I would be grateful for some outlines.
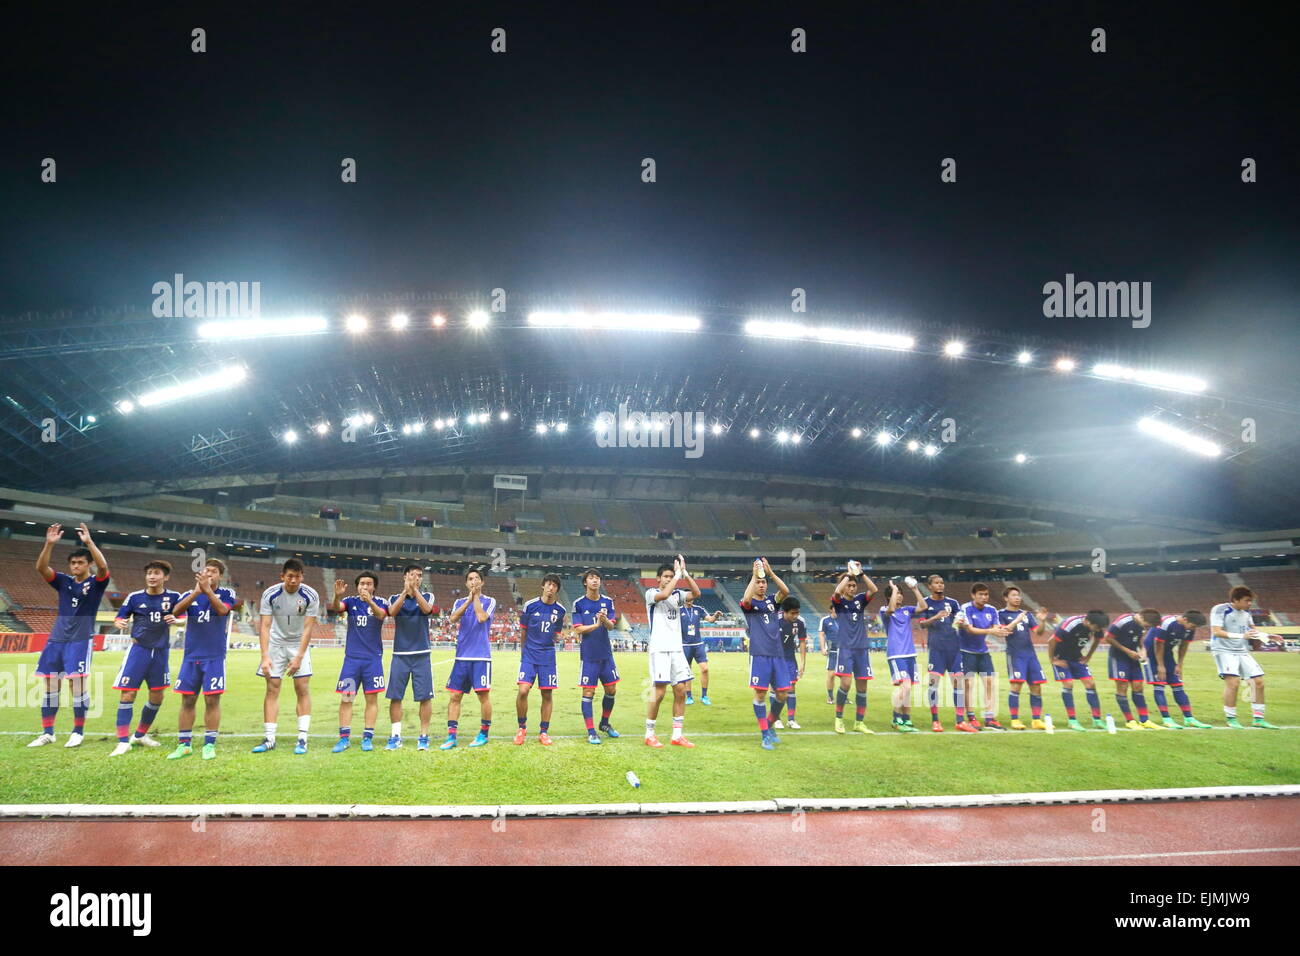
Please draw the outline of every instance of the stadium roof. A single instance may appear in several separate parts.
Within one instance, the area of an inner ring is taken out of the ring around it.
[[[1214,369],[1205,391],[1194,395],[1101,378],[1090,371],[1100,362],[1194,374],[1203,370],[1142,355],[1101,354],[1067,342],[911,323],[912,348],[883,349],[746,335],[747,311],[735,305],[670,302],[656,311],[700,318],[697,332],[535,328],[527,315],[552,303],[515,297],[480,328],[468,317],[480,305],[472,298],[410,297],[311,308],[328,323],[323,333],[269,338],[197,337],[195,320],[117,313],[28,317],[2,325],[0,428],[9,436],[0,452],[6,485],[32,489],[104,489],[123,482],[153,482],[160,491],[187,480],[236,475],[278,475],[465,465],[512,465],[672,469],[865,481],[1106,508],[1111,512],[1182,515],[1220,526],[1284,526],[1296,512],[1297,411],[1285,386],[1256,382],[1234,370]],[[617,414],[620,404],[629,412],[698,413],[702,432],[698,456],[678,448],[606,447],[593,430],[599,414]],[[1219,443],[1224,454],[1208,460],[1154,441],[1135,429],[1139,419],[1150,415]],[[223,381],[235,367],[248,373],[237,387],[145,408],[141,395],[209,374]],[[862,316],[798,317],[807,325],[901,330]],[[349,314],[369,319],[365,334],[344,331]],[[1242,441],[1246,416],[1269,441]],[[1078,363],[1069,373],[1055,367],[1062,356]],[[409,316],[405,329],[389,327],[398,313]],[[356,422],[352,441],[342,440],[347,421]],[[959,357],[944,345],[956,340],[965,346]]]

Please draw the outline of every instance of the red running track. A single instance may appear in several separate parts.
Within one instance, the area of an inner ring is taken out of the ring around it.
[[[1066,865],[1179,863],[1186,865],[1300,865],[1300,797],[1255,800],[901,810],[582,818],[522,818],[459,820],[207,820],[199,833],[190,820],[15,820],[0,822],[0,865],[148,865],[181,858],[190,864],[349,864],[361,853],[390,864],[530,865],[608,863],[648,865],[706,861],[711,865],[747,864],[779,845],[785,864],[997,864],[1023,862]],[[665,849],[687,845],[699,852],[676,854]]]

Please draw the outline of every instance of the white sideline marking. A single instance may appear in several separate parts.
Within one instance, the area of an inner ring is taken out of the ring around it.
[[[168,805],[20,804],[0,805],[0,821],[36,817],[144,819],[148,818],[191,819],[196,817],[246,819],[334,819],[343,818],[450,819],[506,817],[565,817],[789,812],[794,809],[853,810],[899,809],[945,809],[1017,805],[1082,805],[1187,800],[1300,797],[1300,785],[1266,785],[1130,790],[1079,791],[957,796],[927,796],[848,799],[779,799],[759,801],[533,805],[476,805],[454,806],[384,805],[228,804]]]
[[[1288,852],[1300,852],[1300,847],[1273,847],[1269,848],[1204,850],[1200,851],[1177,851],[1157,853],[1125,854],[1094,856],[1027,858],[1020,859],[935,862],[904,864],[895,864],[906,866],[964,866],[987,865],[1001,866],[1005,865],[1079,862],[1097,862],[1123,860],[1138,860],[1183,858],[1187,857]]]

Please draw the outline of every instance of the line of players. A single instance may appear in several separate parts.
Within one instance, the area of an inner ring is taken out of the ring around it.
[[[203,758],[214,758],[225,679],[228,614],[242,604],[232,588],[222,585],[225,563],[211,557],[184,595],[165,587],[172,567],[161,559],[144,565],[145,588],[131,593],[117,610],[116,626],[131,629],[132,642],[113,685],[120,693],[116,757],[136,746],[160,746],[148,733],[169,685],[181,696],[175,760],[191,754],[198,695],[205,697]],[[987,636],[1006,638],[1012,729],[1026,729],[1018,714],[1021,687],[1029,683],[1033,726],[1042,728],[1041,669],[1031,638],[1041,628],[1014,586],[1003,590],[1004,609],[990,606],[988,585],[976,584],[965,606],[946,596],[943,578],[929,576],[930,597],[922,596],[913,577],[903,579],[916,601],[907,605],[897,582],[888,581],[880,614],[886,631],[896,731],[913,733],[909,697],[918,677],[912,622],[928,631],[931,729],[939,732],[938,683],[945,673],[953,678],[957,730],[1002,729],[994,713],[994,673]],[[330,610],[347,618],[346,652],[336,688],[341,697],[337,753],[351,746],[353,703],[358,692],[364,697],[363,751],[372,749],[380,692],[390,701],[389,751],[402,747],[402,704],[408,683],[419,708],[418,749],[428,749],[433,690],[429,621],[435,597],[420,589],[421,567],[408,564],[399,594],[376,598],[377,576],[364,571],[353,580],[357,593],[346,597],[347,583],[337,579]],[[1116,683],[1116,696],[1129,728],[1180,727],[1169,715],[1163,687],[1171,687],[1187,727],[1208,727],[1194,718],[1181,681],[1182,660],[1205,616],[1196,610],[1164,618],[1148,609],[1110,621],[1100,610],[1064,619],[1047,646],[1072,729],[1085,729],[1075,716],[1072,681],[1083,681],[1095,728],[1101,728],[1100,702],[1087,664],[1100,642],[1110,645],[1110,676]],[[77,747],[83,740],[94,620],[109,577],[108,562],[83,523],[76,531],[84,546],[68,556],[69,573],[53,572],[48,559],[63,530],[51,525],[35,567],[59,595],[59,615],[36,671],[46,681],[37,746],[53,743],[61,678],[71,683],[75,727],[65,746]],[[799,604],[765,559],[759,559],[740,603],[749,633],[750,681],[763,748],[774,749],[784,707],[790,728],[797,729],[794,688],[806,665],[807,635]],[[709,705],[707,657],[699,624],[716,619],[694,603],[701,593],[680,554],[645,594],[650,627],[648,666],[654,691],[647,706],[645,744],[658,748],[655,719],[668,687],[674,687],[672,745],[693,748],[682,732],[694,660],[702,665],[702,704]],[[285,676],[294,680],[298,719],[297,755],[306,753],[311,715],[311,622],[321,616],[320,596],[303,582],[303,563],[291,558],[282,565],[281,582],[262,593],[257,676],[265,679],[264,738],[252,752],[272,751],[276,747],[280,687]],[[455,660],[446,687],[450,694],[444,750],[457,747],[463,694],[478,694],[481,725],[470,747],[488,743],[492,719],[490,627],[496,600],[482,593],[485,571],[473,566],[465,573],[466,592],[450,609],[458,631]],[[871,734],[865,723],[870,666],[865,609],[879,590],[855,560],[840,577],[821,630],[840,684],[834,700],[836,733],[846,733],[843,716],[849,688],[856,681],[854,732]],[[617,617],[613,601],[601,592],[601,574],[592,568],[583,574],[584,595],[573,606],[572,629],[580,638],[582,709],[589,744],[620,736],[610,723],[619,677],[608,634]],[[515,744],[526,741],[528,696],[535,683],[542,692],[539,742],[547,746],[557,678],[555,644],[569,612],[557,600],[561,579],[550,573],[522,611]],[[1211,648],[1224,683],[1227,725],[1238,728],[1235,706],[1240,679],[1254,683],[1253,726],[1265,728],[1262,670],[1249,652],[1258,637],[1248,612],[1254,592],[1239,586],[1211,614]],[[169,626],[183,620],[186,628],[182,664],[174,685],[169,680]],[[381,632],[386,617],[395,620],[390,675],[384,676]],[[1152,683],[1163,724],[1149,720],[1142,682]],[[967,705],[982,677],[987,702],[983,721]],[[138,690],[149,690],[140,721],[130,732]],[[595,687],[603,687],[600,723],[594,723]]]
[[[911,590],[914,601],[907,604],[898,582],[887,581],[879,614],[886,633],[886,654],[893,686],[893,726],[900,732],[914,732],[908,701],[919,674],[912,624],[927,630],[928,696],[932,732],[943,732],[938,710],[940,680],[946,673],[952,681],[957,731],[1005,730],[996,717],[995,672],[987,641],[989,635],[1005,640],[1011,730],[1044,729],[1041,685],[1047,682],[1032,639],[1044,627],[1022,603],[1022,592],[1012,584],[1002,590],[1003,608],[992,606],[988,584],[972,584],[967,604],[949,597],[941,574],[927,577],[928,597],[921,595],[916,578],[906,577],[901,583]],[[1104,730],[1100,700],[1088,662],[1101,644],[1109,647],[1108,673],[1115,686],[1115,698],[1128,729],[1207,729],[1210,725],[1195,718],[1183,684],[1182,669],[1187,650],[1208,618],[1198,610],[1163,616],[1152,608],[1111,618],[1103,611],[1094,610],[1064,618],[1048,638],[1046,650],[1072,730]],[[827,675],[828,702],[836,706],[835,731],[845,733],[843,715],[851,679],[857,682],[855,731],[872,734],[865,724],[866,684],[872,677],[865,624],[866,607],[879,591],[856,561],[839,577],[829,613],[819,625],[828,654],[828,670],[840,679],[840,687],[832,701],[833,676]],[[1224,681],[1224,713],[1228,728],[1241,728],[1236,707],[1241,681],[1249,681],[1253,690],[1252,727],[1277,729],[1265,719],[1264,673],[1250,651],[1268,639],[1256,630],[1248,610],[1256,595],[1242,585],[1230,590],[1227,602],[1213,606],[1210,616],[1210,647],[1218,673]],[[1082,682],[1091,717],[1090,727],[1077,719],[1073,685]],[[1020,695],[1028,684],[1032,724],[1020,720]],[[1145,685],[1151,684],[1161,723],[1152,721],[1145,698]],[[1170,690],[1184,718],[1181,725],[1171,717],[1165,688]],[[983,681],[985,707],[982,720],[974,711],[978,682]]]

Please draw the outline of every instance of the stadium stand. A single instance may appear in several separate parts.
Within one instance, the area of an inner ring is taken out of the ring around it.
[[[1128,611],[1117,593],[1096,575],[1077,575],[1055,579],[1008,582],[1014,583],[1035,603],[1059,614],[1066,615],[1092,609],[1103,609],[1112,617]],[[964,582],[948,582],[948,594],[963,602],[969,600],[969,585]],[[991,597],[994,603],[1000,602],[1000,589],[996,582],[990,581]]]
[[[1119,580],[1142,607],[1153,607],[1163,614],[1178,613],[1190,609],[1198,609],[1207,614],[1213,605],[1227,600],[1227,594],[1231,586],[1223,574],[1211,572],[1187,572],[1168,574],[1142,574],[1124,575]]]
[[[631,582],[620,578],[606,577],[603,581],[603,592],[614,600],[616,609],[620,615],[625,616],[631,625],[645,627],[649,622],[646,614],[644,592]]]
[[[1241,572],[1241,577],[1247,586],[1256,592],[1258,606],[1274,611],[1278,611],[1284,614],[1294,623],[1300,623],[1300,569],[1290,568],[1288,569],[1248,569]]]

